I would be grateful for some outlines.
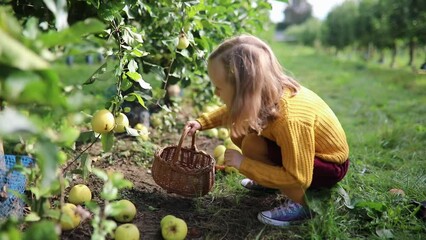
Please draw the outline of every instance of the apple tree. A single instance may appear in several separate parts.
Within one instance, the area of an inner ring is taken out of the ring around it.
[[[127,102],[136,103],[143,107],[157,106],[163,109],[168,109],[166,98],[168,85],[177,84],[194,92],[187,96],[197,98],[198,104],[209,100],[213,94],[205,73],[205,60],[214,47],[225,38],[243,32],[252,33],[263,28],[270,5],[266,1],[222,0],[178,1],[164,0],[156,1],[122,0],[118,1],[96,0],[77,1],[53,0],[36,1],[24,0],[13,0],[2,3],[0,9],[0,142],[5,141],[5,154],[28,155],[35,159],[36,163],[32,168],[15,167],[28,177],[29,196],[19,195],[32,209],[23,219],[10,216],[0,224],[1,236],[15,236],[35,239],[37,231],[58,232],[56,226],[64,213],[58,209],[65,204],[64,192],[73,180],[71,175],[79,174],[85,179],[91,172],[104,181],[104,187],[99,190],[104,204],[92,202],[85,205],[94,216],[89,219],[93,228],[93,239],[102,239],[113,231],[116,223],[106,218],[115,211],[110,202],[118,198],[118,189],[133,185],[118,173],[107,173],[100,169],[93,168],[86,148],[77,152],[76,141],[83,138],[90,139],[93,143],[101,139],[104,151],[110,151],[114,143],[114,131],[98,134],[92,131],[90,123],[91,116],[98,110],[106,109],[116,117],[130,110],[122,106]],[[73,82],[66,82],[60,77],[65,74],[62,68],[57,68],[65,56],[76,53],[82,54],[100,52],[104,60],[88,79],[76,75]],[[98,83],[102,86],[103,94],[108,88],[111,93],[102,101],[86,89]],[[27,222],[28,231],[20,233],[18,225]],[[5,172],[4,160],[0,157],[0,170]],[[186,38],[184,46],[178,46],[180,38]],[[126,128],[129,134],[137,134],[130,128]],[[78,163],[78,167],[71,167],[73,163]]]

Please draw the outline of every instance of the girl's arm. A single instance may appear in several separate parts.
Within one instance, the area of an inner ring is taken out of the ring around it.
[[[197,121],[201,124],[202,128],[201,130],[205,130],[217,127],[222,126],[224,125],[224,121],[227,117],[228,111],[225,104],[219,108],[210,112],[204,113],[198,118],[195,120]]]

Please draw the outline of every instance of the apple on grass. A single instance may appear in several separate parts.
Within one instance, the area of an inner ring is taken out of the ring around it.
[[[188,231],[188,228],[186,223],[183,219],[175,217],[176,218],[169,218],[166,222],[165,220],[163,224],[161,227],[161,231],[162,235],[165,240],[184,240],[187,235]]]
[[[113,218],[118,222],[126,223],[131,222],[134,218],[136,214],[136,208],[134,204],[130,201],[125,199],[123,199],[113,203],[115,207],[118,207],[119,209],[118,213],[114,214],[113,213]]]
[[[73,186],[70,191],[69,193],[68,200],[70,203],[78,205],[89,201],[92,199],[92,195],[91,191],[87,185],[82,184],[78,184],[74,186]]]
[[[139,230],[136,225],[129,223],[125,223],[127,224],[122,224],[117,227],[114,234],[114,239],[117,240],[139,240],[140,238],[140,234]]]

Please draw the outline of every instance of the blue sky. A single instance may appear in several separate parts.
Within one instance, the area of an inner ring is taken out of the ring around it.
[[[308,0],[308,1],[313,7],[313,16],[314,16],[322,20],[326,17],[329,11],[335,6],[340,4],[346,0]],[[273,0],[268,0],[272,5],[272,10],[270,16],[271,20],[276,23],[276,22],[280,22],[284,19],[283,12],[284,10],[287,5],[288,4],[280,2]]]

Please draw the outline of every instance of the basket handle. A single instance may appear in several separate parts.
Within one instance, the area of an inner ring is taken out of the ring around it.
[[[183,142],[188,133],[191,128],[192,127],[186,127],[183,132],[180,139],[175,152],[174,153],[172,160],[173,163],[175,163],[178,161],[179,157]],[[198,151],[198,150],[195,144],[195,134],[196,136],[195,132],[192,136],[192,137],[191,149]]]

